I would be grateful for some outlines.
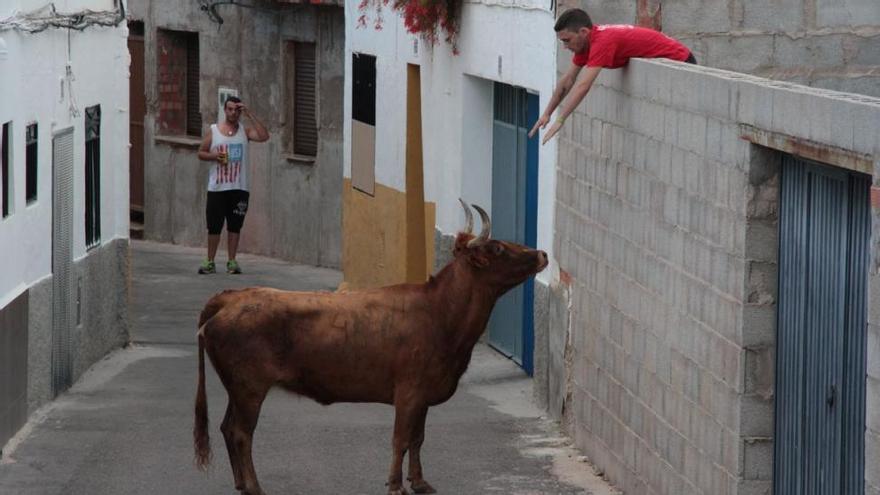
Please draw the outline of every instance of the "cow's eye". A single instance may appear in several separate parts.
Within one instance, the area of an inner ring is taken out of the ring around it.
[[[496,255],[500,255],[505,250],[503,245],[501,244],[493,244],[492,249],[494,254]]]

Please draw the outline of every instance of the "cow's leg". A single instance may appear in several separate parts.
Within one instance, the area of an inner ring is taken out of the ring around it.
[[[226,412],[220,428],[224,438],[234,478],[235,486],[236,490],[242,490],[243,486],[241,474],[239,455],[235,447],[233,432],[234,414],[234,404],[230,396]]]
[[[423,473],[420,458],[420,449],[424,441],[424,432],[425,424],[428,408],[424,407],[419,413],[414,426],[409,452],[409,478],[413,492],[417,494],[427,494],[436,493],[432,486],[423,478]]]
[[[402,485],[403,480],[402,467],[403,458],[410,446],[415,428],[418,421],[422,406],[413,406],[409,404],[404,404],[399,402],[395,404],[395,420],[392,445],[392,459],[388,481],[388,495],[407,495],[407,491]]]
[[[259,485],[253,463],[251,450],[253,435],[258,419],[261,406],[266,394],[267,390],[260,393],[252,391],[247,395],[241,396],[235,401],[232,434],[232,438],[237,456],[240,472],[243,495],[265,495]]]

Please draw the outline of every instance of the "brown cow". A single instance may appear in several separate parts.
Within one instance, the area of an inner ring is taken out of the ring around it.
[[[326,405],[337,402],[379,402],[395,406],[392,461],[387,484],[390,495],[407,494],[402,484],[402,456],[409,451],[409,479],[414,493],[435,493],[423,476],[420,455],[428,407],[446,402],[453,394],[470,361],[473,348],[486,327],[493,305],[502,294],[547,267],[546,253],[512,243],[489,239],[490,225],[487,213],[475,205],[483,220],[483,232],[476,238],[471,234],[474,218],[463,201],[468,222],[467,230],[457,235],[453,261],[423,284],[404,284],[369,290],[342,292],[292,292],[263,288],[224,291],[210,299],[201,313],[198,332],[199,372],[195,411],[194,442],[197,467],[206,469],[210,459],[204,365],[204,352],[208,355],[230,398],[221,430],[225,439],[237,490],[250,495],[262,494],[251,459],[252,438],[264,398],[271,387],[278,386]]]

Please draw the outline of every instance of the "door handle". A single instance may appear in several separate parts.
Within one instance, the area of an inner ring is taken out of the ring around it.
[[[826,399],[826,402],[829,407],[833,407],[836,399],[836,388],[834,384],[833,383],[830,387],[829,392]]]

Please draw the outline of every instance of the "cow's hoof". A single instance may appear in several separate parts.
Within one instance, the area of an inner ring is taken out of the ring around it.
[[[426,481],[422,479],[411,483],[411,487],[412,491],[416,494],[431,494],[436,493],[436,490]]]

